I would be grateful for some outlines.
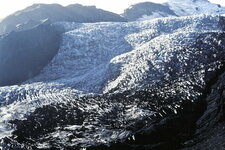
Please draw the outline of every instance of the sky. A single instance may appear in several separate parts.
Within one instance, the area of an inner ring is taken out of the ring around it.
[[[101,8],[110,11],[120,14],[124,12],[122,11],[131,5],[140,2],[149,1],[158,3],[162,3],[168,1],[166,0],[0,0],[0,19],[1,19],[13,13],[18,10],[24,9],[26,7],[31,5],[35,3],[48,3],[46,4],[57,3],[66,6],[66,5],[73,4],[77,3],[85,5],[94,5],[98,8]],[[209,0],[212,2],[220,4],[224,6],[225,6],[225,0]]]

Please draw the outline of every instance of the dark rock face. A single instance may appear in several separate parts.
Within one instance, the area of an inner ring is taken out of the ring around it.
[[[64,7],[58,4],[35,4],[29,7],[28,7],[23,10],[16,12],[2,20],[0,24],[0,35],[11,32],[12,31],[19,31],[32,28],[38,24],[43,20],[48,19],[52,21],[53,23],[56,22],[62,21],[77,22],[81,23],[84,22],[105,22],[109,21],[116,22],[121,22],[125,21],[125,19],[114,13],[95,8],[94,6],[84,6],[77,4]]]
[[[186,141],[188,142],[183,143],[183,146],[185,150],[191,150],[204,149],[208,150],[215,149],[224,149],[225,147],[225,106],[225,74],[223,73],[218,79],[216,83],[212,85],[211,90],[209,94],[206,98],[207,107],[204,113],[201,117],[196,123],[197,128],[192,140]]]
[[[130,21],[134,21],[140,18],[144,15],[153,15],[154,12],[163,14],[165,15],[162,17],[166,17],[170,15],[173,16],[178,16],[169,8],[170,7],[162,4],[158,4],[150,2],[145,2],[143,3],[139,3],[135,5],[130,8],[126,9],[123,14],[123,15],[126,19]]]
[[[9,34],[2,37],[0,41],[0,86],[10,85],[18,83],[26,80],[36,75],[48,64],[50,60],[54,57],[58,50],[60,45],[61,35],[60,31],[49,23],[46,22],[32,29],[18,32],[12,32]]]

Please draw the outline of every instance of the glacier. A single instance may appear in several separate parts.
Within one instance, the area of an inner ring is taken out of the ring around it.
[[[135,141],[136,134],[150,126],[156,120],[160,120],[171,115],[176,115],[185,110],[184,103],[194,105],[203,96],[208,83],[212,79],[215,72],[223,67],[225,55],[225,32],[225,17],[217,15],[196,15],[189,17],[169,17],[143,21],[116,23],[112,22],[94,23],[84,23],[58,22],[53,25],[61,26],[65,29],[58,53],[39,75],[18,85],[0,87],[0,139],[4,139],[0,146],[7,148],[15,147],[38,148],[85,148],[101,144],[110,146],[112,142]],[[43,122],[49,120],[50,127]],[[64,122],[59,121],[64,119]]]

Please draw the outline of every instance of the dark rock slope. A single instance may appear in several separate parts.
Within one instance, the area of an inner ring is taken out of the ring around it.
[[[216,79],[216,83],[211,86],[210,91],[205,99],[204,99],[207,104],[206,108],[204,113],[196,123],[196,130],[191,140],[189,140],[183,143],[183,148],[186,150],[194,150],[203,149],[207,150],[216,149],[220,150],[221,149],[225,149],[225,74],[223,73],[222,75],[217,78]],[[224,67],[222,71],[225,71]]]
[[[33,5],[28,7],[22,10],[16,12],[7,17],[0,22],[0,35],[11,32],[12,31],[20,31],[22,30],[31,28],[38,24],[43,20],[48,19],[52,21],[52,23],[57,22],[63,21],[76,22],[105,22],[109,21],[116,22],[120,22],[125,21],[125,19],[116,14],[100,9],[98,9],[94,6],[83,6],[78,4],[70,5],[66,7],[64,7],[58,4],[35,4]]]
[[[39,73],[43,68],[43,67],[47,65],[55,55],[59,49],[61,38],[61,31],[59,28],[55,27],[49,22],[47,20],[36,27],[31,29],[23,31],[17,32],[11,32],[10,34],[3,36],[0,40],[0,86],[10,85],[18,83],[26,80],[33,77]]]

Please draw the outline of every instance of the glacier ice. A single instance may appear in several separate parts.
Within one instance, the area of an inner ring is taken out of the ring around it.
[[[224,48],[225,39],[224,26],[221,22],[224,18],[217,15],[200,15],[189,17],[156,19],[149,21],[144,21],[124,23],[77,23],[59,22],[55,24],[65,27],[65,31],[61,45],[58,53],[50,63],[42,70],[41,74],[34,78],[24,82],[20,85],[0,87],[0,101],[1,105],[0,110],[0,138],[9,137],[16,128],[10,125],[11,121],[15,123],[26,122],[29,127],[29,119],[33,119],[38,122],[35,117],[39,115],[45,110],[51,110],[52,112],[59,113],[57,117],[50,113],[49,114],[54,121],[74,115],[75,122],[60,122],[61,126],[54,125],[55,130],[41,137],[46,140],[44,142],[40,140],[36,144],[37,147],[49,147],[49,139],[64,145],[81,145],[81,148],[90,146],[96,144],[106,144],[116,140],[131,137],[136,138],[132,135],[134,131],[128,129],[141,119],[148,118],[146,122],[150,121],[156,116],[163,117],[172,112],[176,115],[181,106],[181,101],[195,101],[201,96],[207,81],[208,77],[207,73],[213,72],[221,67],[225,57],[224,53],[225,47]],[[142,98],[129,96],[140,91],[150,91],[151,96],[142,94]],[[46,114],[42,114],[39,119],[41,123],[41,116],[46,119]],[[133,91],[126,96],[126,91]],[[67,117],[60,114],[66,112]],[[165,104],[166,108],[162,105],[160,108],[160,103]],[[74,133],[79,134],[72,138]],[[174,98],[179,101],[170,100]],[[72,139],[65,138],[70,136]]]

